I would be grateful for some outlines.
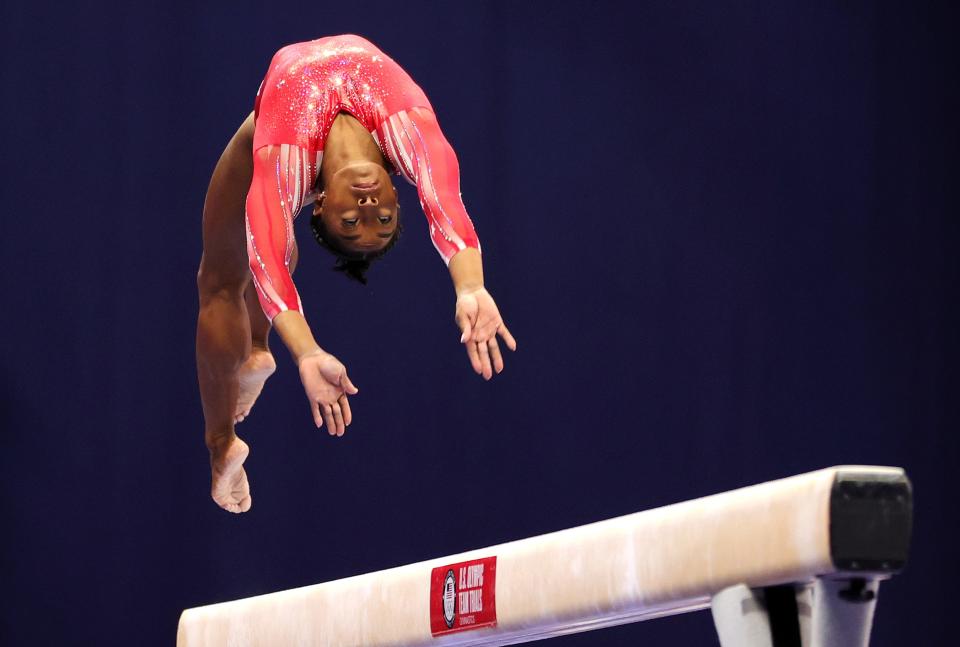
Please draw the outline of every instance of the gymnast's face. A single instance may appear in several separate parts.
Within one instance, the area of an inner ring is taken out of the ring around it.
[[[370,162],[363,162],[349,165],[339,170],[329,179],[324,191],[314,204],[313,214],[322,218],[327,237],[331,238],[343,249],[360,254],[376,253],[385,247],[394,235],[397,227],[397,195],[387,171],[380,165]]]

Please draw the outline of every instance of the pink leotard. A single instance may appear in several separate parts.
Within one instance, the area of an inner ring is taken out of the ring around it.
[[[421,206],[427,218],[432,242],[446,263],[465,247],[479,248],[479,241],[460,197],[458,160],[441,131],[427,97],[403,69],[370,42],[357,36],[343,35],[290,45],[275,53],[257,96],[253,154],[254,172],[246,203],[247,244],[250,268],[263,310],[270,320],[287,309],[304,310],[288,269],[294,247],[293,221],[303,205],[312,200],[321,165],[325,141],[336,116],[342,111],[358,119],[370,132],[382,152],[399,174],[417,187]]]

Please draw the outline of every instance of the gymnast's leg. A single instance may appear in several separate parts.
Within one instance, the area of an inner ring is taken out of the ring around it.
[[[249,320],[251,335],[251,352],[240,369],[238,398],[235,413],[235,422],[240,423],[249,415],[253,405],[261,392],[266,380],[276,370],[276,363],[268,347],[268,339],[271,328],[271,324],[263,313],[252,280],[247,286],[244,293],[244,299]]]
[[[248,445],[236,436],[234,428],[240,391],[240,372],[252,351],[251,328],[244,293],[250,281],[247,258],[244,216],[246,194],[252,177],[252,157],[253,117],[252,113],[230,141],[215,168],[205,200],[203,218],[203,254],[198,274],[199,310],[196,345],[198,377],[205,421],[205,440],[210,453],[212,477],[212,497],[223,508],[234,513],[249,510],[251,502],[249,487],[243,465],[249,451]]]
[[[239,394],[235,422],[242,422],[250,413],[252,407],[260,393],[266,380],[276,370],[276,364],[268,346],[268,341],[271,325],[260,305],[252,280],[247,286],[244,295],[251,332],[251,353],[241,368],[239,375]],[[292,276],[298,260],[298,248],[294,245],[289,266]]]

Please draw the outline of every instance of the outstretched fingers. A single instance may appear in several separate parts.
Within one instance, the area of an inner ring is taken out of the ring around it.
[[[488,343],[484,341],[485,342],[477,342],[476,345],[477,351],[481,365],[482,372],[481,373],[484,379],[487,380],[491,379],[493,373],[493,369],[491,365],[491,360]]]
[[[350,407],[349,400],[345,394],[340,396],[338,400],[343,414],[344,425],[349,426],[352,422],[352,412]]]
[[[501,323],[497,331],[497,332],[504,341],[509,349],[512,351],[516,351],[517,346],[516,342],[514,338],[507,328],[505,324]]]
[[[343,391],[347,394],[351,395],[355,395],[359,390],[352,382],[349,378],[345,370],[344,370],[341,376],[340,381],[340,386]]]
[[[327,404],[321,404],[321,410],[325,424],[327,425],[327,432],[331,435],[337,435],[337,425],[332,406]]]
[[[493,335],[483,341],[468,341],[464,343],[473,371],[488,380],[495,374],[501,373],[504,368],[504,358],[495,335],[499,335],[510,350],[516,350],[516,341],[506,327],[502,323]],[[475,328],[475,339],[480,337],[479,330]]]
[[[480,374],[482,373],[482,366],[476,343],[467,341],[465,344],[466,350],[472,367],[475,373]]]
[[[328,427],[328,431],[331,435],[342,436],[345,432],[345,426],[341,408],[338,402],[327,408],[330,410],[330,417],[333,423]]]
[[[335,403],[331,405],[317,401],[311,402],[311,410],[313,415],[315,426],[319,429],[325,422],[329,435],[343,436],[345,432],[345,427],[352,423],[352,412],[346,395],[342,394]]]
[[[503,371],[504,365],[502,355],[495,337],[490,339],[487,343],[490,358],[494,371],[498,374]]]

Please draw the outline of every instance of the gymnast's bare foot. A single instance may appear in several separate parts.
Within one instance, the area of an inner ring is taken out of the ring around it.
[[[249,415],[253,405],[260,394],[267,379],[276,369],[276,363],[269,350],[254,348],[250,355],[239,370],[239,395],[234,420],[235,424],[241,422]]]
[[[234,437],[223,450],[211,450],[212,485],[211,494],[215,502],[227,511],[235,513],[245,512],[251,508],[251,499],[249,485],[243,464],[249,454],[249,446],[238,437]]]

